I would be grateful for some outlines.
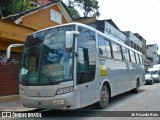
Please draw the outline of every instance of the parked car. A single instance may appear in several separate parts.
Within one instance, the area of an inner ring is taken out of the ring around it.
[[[160,68],[160,64],[155,64],[157,65],[153,65],[153,68]]]
[[[150,73],[146,73],[145,76],[146,85],[147,84],[152,84],[150,85],[154,84],[155,80],[154,82],[154,79]]]
[[[155,82],[159,83],[160,81],[160,68],[155,68],[157,67],[153,68],[149,68],[147,73],[150,73],[154,79],[154,83]]]

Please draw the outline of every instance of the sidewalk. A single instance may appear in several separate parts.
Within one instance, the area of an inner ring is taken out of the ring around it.
[[[20,100],[19,95],[14,95],[10,96],[0,97],[0,111],[28,111],[36,109],[34,108],[27,108],[23,107],[23,106]]]

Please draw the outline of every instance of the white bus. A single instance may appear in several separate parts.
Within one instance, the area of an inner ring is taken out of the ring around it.
[[[102,33],[93,28],[83,24],[77,23],[71,23],[48,28],[34,33],[28,36],[23,49],[22,58],[20,68],[19,91],[22,102],[25,107],[39,108],[56,109],[76,109],[84,107],[95,103],[99,108],[104,108],[108,105],[110,97],[112,97],[127,91],[134,90],[137,94],[139,91],[139,87],[145,83],[144,74],[145,74],[143,62],[142,55],[141,53],[121,43],[105,34]]]

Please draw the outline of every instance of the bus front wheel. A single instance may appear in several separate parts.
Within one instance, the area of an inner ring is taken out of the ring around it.
[[[108,86],[104,84],[102,87],[101,92],[101,98],[99,102],[97,104],[98,108],[102,109],[107,107],[107,106],[109,102],[109,92],[107,87]]]

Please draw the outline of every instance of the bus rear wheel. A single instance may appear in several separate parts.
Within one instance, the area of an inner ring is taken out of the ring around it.
[[[138,79],[136,83],[136,88],[134,90],[135,93],[139,93],[140,84]]]
[[[105,84],[102,86],[101,93],[101,100],[97,103],[97,107],[101,109],[106,108],[109,102],[109,92],[107,86]]]

